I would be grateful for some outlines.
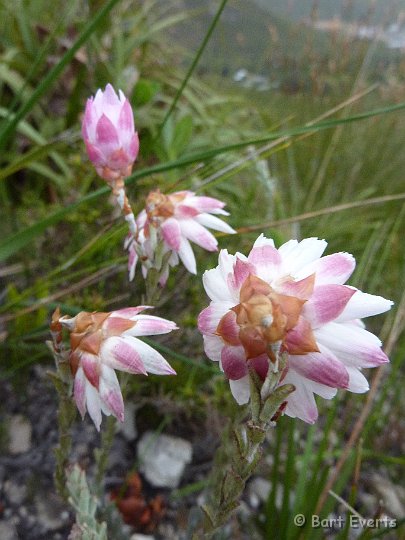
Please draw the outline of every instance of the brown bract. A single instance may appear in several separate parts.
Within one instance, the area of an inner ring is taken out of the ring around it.
[[[128,177],[132,171],[132,164],[125,167],[127,168],[116,170],[111,168],[107,166],[96,166],[96,170],[99,175],[105,180],[112,186],[115,181]]]
[[[296,327],[299,321],[303,321],[301,314],[306,299],[277,293],[269,284],[254,275],[249,275],[245,280],[240,291],[240,303],[230,310],[236,314],[236,319],[230,317],[229,311],[219,322],[216,333],[231,345],[241,344],[245,350],[247,360],[255,358],[263,354],[267,354],[271,361],[276,361],[271,345],[281,343],[288,351],[287,336],[289,331]],[[304,327],[303,346],[301,351],[299,345],[294,342],[294,354],[302,354],[318,350],[310,325],[300,324]],[[313,289],[314,279],[309,279],[306,288],[306,292],[309,297]],[[237,334],[233,330],[235,321],[239,330]]]
[[[146,200],[146,212],[150,223],[157,225],[161,223],[165,219],[174,215],[174,203],[170,200],[170,196],[162,194],[159,189],[154,191],[150,192]]]
[[[99,353],[102,342],[108,337],[121,335],[125,331],[133,327],[137,322],[118,317],[112,317],[107,325],[104,324],[106,320],[111,314],[110,312],[81,312],[74,318],[74,326],[70,334],[71,353],[70,356],[70,364],[73,375],[75,375],[79,365],[81,353],[85,352],[97,356]]]

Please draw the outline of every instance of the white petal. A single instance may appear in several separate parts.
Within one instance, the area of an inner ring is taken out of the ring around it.
[[[213,361],[221,362],[221,356],[222,350],[224,346],[224,343],[220,337],[204,335],[203,337],[205,354]]]
[[[369,391],[369,385],[367,380],[361,372],[357,368],[347,367],[347,371],[349,372],[349,383],[348,390],[354,393],[363,393]]]
[[[249,375],[247,375],[238,380],[229,380],[230,388],[233,395],[238,404],[241,405],[245,404],[249,401],[250,395],[250,388]]]
[[[206,291],[211,300],[216,301],[234,302],[233,306],[239,303],[237,295],[235,295],[233,291],[231,292],[228,286],[228,278],[229,274],[233,273],[233,266],[236,259],[236,255],[231,255],[225,250],[221,250],[219,256],[219,264],[216,268],[206,271],[203,275],[203,284]]]
[[[135,320],[137,315],[146,309],[153,309],[154,306],[142,305],[140,306],[123,308],[118,310],[112,311],[109,317],[110,318],[117,317],[131,320]]]
[[[275,247],[268,243],[269,244],[256,245],[253,247],[248,256],[249,262],[254,265],[256,275],[268,283],[272,283],[274,279],[279,276],[282,263],[282,259],[278,251]]]
[[[74,380],[74,399],[83,420],[86,412],[86,395],[85,391],[86,385],[86,378],[82,367],[79,367],[76,373]]]
[[[297,240],[291,240],[284,244],[279,249],[279,253],[281,254],[283,261],[284,273],[295,276],[303,267],[321,257],[327,245],[327,241],[314,238],[307,238],[298,243]]]
[[[179,258],[176,252],[174,251],[173,250],[169,258],[168,262],[171,267],[177,266],[179,263]]]
[[[347,366],[362,367],[373,367],[387,362],[388,360],[381,348],[381,342],[378,337],[357,325],[350,323],[339,323],[331,322],[319,328],[314,331],[315,338],[318,343],[327,347],[341,361]]]
[[[355,319],[359,319],[379,314],[387,311],[392,307],[393,302],[382,297],[365,293],[361,291],[357,290],[355,294],[351,298],[343,311],[336,320],[336,322],[346,322]]]
[[[189,272],[193,274],[197,274],[195,257],[189,241],[186,238],[182,237],[178,254],[184,265]]]
[[[337,392],[337,388],[333,388],[320,383],[314,381],[308,380],[306,384],[312,391],[313,392],[318,395],[325,399],[331,399],[335,396]]]
[[[124,406],[123,399],[117,376],[113,369],[105,365],[102,366],[99,391],[102,402],[106,405],[108,410],[122,422],[124,421]]]
[[[198,327],[201,333],[208,334],[214,334],[221,319],[235,304],[232,302],[211,302],[210,305],[201,312],[198,317]]]
[[[122,337],[115,336],[105,339],[102,344],[99,355],[103,364],[109,366],[110,368],[134,374],[147,374],[141,357],[137,347],[139,340],[138,340],[129,336]]]
[[[253,247],[259,247],[267,245],[269,245],[273,247],[275,247],[274,242],[273,240],[266,237],[265,237],[263,233],[262,233],[256,240],[253,245]]]
[[[226,233],[233,234],[237,232],[225,222],[222,220],[210,214],[202,213],[194,218],[197,222],[206,227],[219,231]]]
[[[183,219],[179,221],[182,236],[193,242],[203,248],[209,251],[217,251],[217,247],[218,243],[216,239],[204,226],[199,223],[194,219]]]
[[[95,425],[97,431],[100,431],[100,427],[102,418],[101,411],[101,402],[99,394],[95,387],[93,387],[90,382],[86,382],[86,403],[88,412]]]
[[[315,285],[330,284],[344,284],[354,271],[355,265],[355,259],[350,253],[341,252],[322,257],[306,265],[295,274],[296,279],[302,279],[315,273]]]
[[[132,345],[140,356],[145,368],[147,372],[154,374],[163,375],[173,375],[177,373],[173,369],[160,353],[144,342],[137,338],[131,337],[126,337],[125,339],[130,341]]]
[[[317,408],[311,386],[306,379],[300,376],[291,370],[289,370],[282,384],[293,384],[296,389],[288,396],[287,405],[285,412],[288,416],[299,418],[308,423],[314,424],[318,416]]]
[[[174,322],[164,319],[160,317],[149,315],[137,315],[131,318],[131,320],[137,323],[131,328],[123,332],[122,336],[142,336],[164,334],[168,333],[178,328]]]

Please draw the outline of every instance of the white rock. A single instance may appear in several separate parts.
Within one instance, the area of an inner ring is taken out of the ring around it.
[[[145,535],[136,533],[131,536],[129,540],[155,540],[155,537],[150,535]]]
[[[156,487],[162,487],[175,488],[178,486],[186,464],[190,462],[192,458],[192,447],[191,443],[183,439],[166,435],[157,435],[152,432],[146,432],[139,442],[137,449],[138,458],[141,464],[141,471],[152,485]]]
[[[17,414],[10,417],[8,428],[9,441],[8,448],[9,452],[14,455],[20,454],[28,451],[31,446],[32,425],[23,415]]]

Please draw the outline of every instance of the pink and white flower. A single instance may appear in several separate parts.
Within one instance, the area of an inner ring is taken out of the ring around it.
[[[160,285],[164,286],[168,276],[170,267],[176,266],[180,259],[187,270],[193,274],[197,273],[195,258],[190,241],[209,251],[217,251],[218,243],[216,239],[206,228],[230,234],[236,233],[230,226],[215,215],[230,215],[223,209],[226,204],[215,198],[204,196],[198,196],[190,191],[180,191],[168,195],[162,194],[158,189],[148,194],[145,209],[136,217],[137,233],[134,240],[130,236],[127,241],[127,246],[129,250],[129,262],[128,267],[131,280],[133,279],[137,262],[141,261],[144,278],[151,267],[161,271]]]
[[[218,267],[205,272],[203,279],[204,286],[211,301],[210,305],[199,314],[198,326],[203,335],[205,351],[210,360],[217,361],[229,380],[232,393],[239,404],[247,403],[250,397],[248,367],[252,367],[264,381],[269,365],[276,369],[277,351],[287,352],[288,361],[279,384],[291,383],[296,390],[289,396],[285,410],[287,414],[313,424],[318,416],[314,393],[330,400],[340,388],[359,393],[366,392],[370,386],[360,369],[378,366],[389,361],[378,338],[366,330],[360,319],[388,311],[393,303],[381,297],[364,293],[354,287],[344,285],[356,266],[353,256],[347,253],[337,253],[322,257],[327,244],[324,240],[309,238],[301,241],[291,240],[276,249],[272,240],[260,235],[247,258],[239,252],[232,256],[225,250],[220,251]]]
[[[131,172],[133,164],[138,154],[139,148],[139,142],[138,135],[135,131],[132,108],[128,100],[120,89],[117,95],[111,84],[107,84],[104,93],[100,88],[93,97],[88,98],[82,125],[82,133],[89,158],[94,165],[98,174],[107,181],[114,180],[128,176]]]
[[[98,431],[100,427],[102,414],[113,415],[122,422],[124,418],[124,404],[115,369],[134,374],[143,374],[172,375],[176,374],[166,360],[153,348],[138,338],[144,336],[168,333],[178,327],[173,322],[154,316],[139,313],[152,306],[139,306],[106,313],[82,312],[72,319],[61,317],[59,322],[70,331],[71,350],[70,355],[70,365],[74,380],[73,396],[82,417],[88,412]]]

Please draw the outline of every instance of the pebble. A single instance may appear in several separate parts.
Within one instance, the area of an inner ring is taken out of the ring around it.
[[[392,484],[388,479],[378,474],[374,474],[372,478],[372,483],[375,489],[382,500],[386,511],[389,515],[395,518],[402,519],[405,514],[405,490],[403,487]]]
[[[18,535],[15,526],[12,522],[4,520],[0,521],[0,536],[1,540],[18,540]]]
[[[38,494],[35,498],[35,503],[38,521],[45,531],[54,531],[65,525],[69,517],[69,513],[66,510],[66,506],[61,499],[54,494],[50,494],[49,496],[45,496],[42,494]]]
[[[10,417],[8,425],[8,432],[9,438],[8,449],[10,454],[15,455],[27,452],[31,447],[32,426],[28,420],[23,415],[17,414]]]
[[[151,484],[156,487],[176,488],[179,484],[186,465],[191,462],[192,456],[192,447],[191,443],[181,438],[165,435],[157,435],[153,432],[145,432],[138,444],[137,451],[138,458],[141,464],[140,470]]]
[[[27,487],[22,484],[18,485],[8,479],[4,484],[3,489],[9,503],[16,505],[21,505],[25,499],[27,495]]]

